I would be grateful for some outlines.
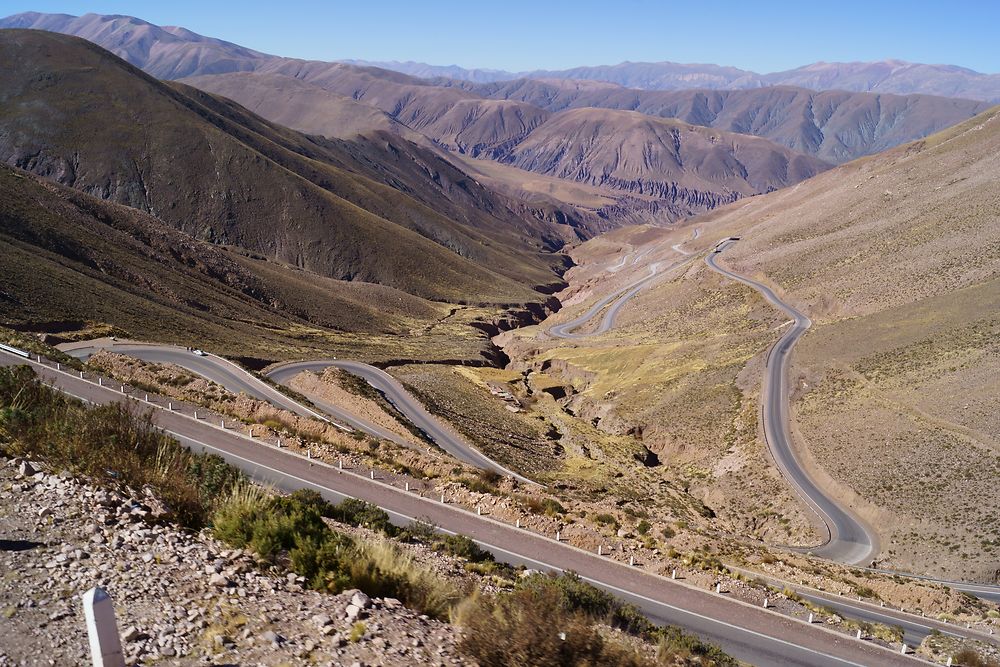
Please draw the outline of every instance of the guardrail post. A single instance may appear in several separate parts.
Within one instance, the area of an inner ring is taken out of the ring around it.
[[[95,587],[84,593],[82,597],[85,618],[87,627],[93,667],[124,667],[125,661],[118,632],[114,611],[113,602],[104,589]]]

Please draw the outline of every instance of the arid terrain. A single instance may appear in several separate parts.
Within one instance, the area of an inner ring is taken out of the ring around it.
[[[996,580],[995,525],[998,510],[989,489],[997,469],[999,427],[990,406],[995,387],[998,248],[999,207],[993,179],[1000,131],[995,111],[926,140],[831,171],[803,185],[721,209],[686,226],[701,229],[701,237],[682,246],[694,252],[730,235],[743,237],[721,259],[732,268],[770,283],[815,322],[793,358],[795,432],[802,457],[836,494],[847,499],[884,531],[881,566],[986,581]],[[756,431],[761,358],[784,323],[776,311],[750,290],[712,273],[699,260],[677,275],[665,275],[623,307],[615,329],[590,340],[560,341],[545,335],[546,326],[571,319],[595,296],[626,280],[606,273],[622,253],[648,250],[647,262],[667,256],[691,231],[621,231],[603,236],[574,252],[580,267],[569,274],[573,296],[560,313],[538,326],[504,334],[503,345],[516,367],[543,370],[578,392],[565,405],[586,418],[600,417],[599,427],[610,432],[633,430],[668,469],[686,472],[696,495],[755,536],[776,542],[808,540],[808,519],[771,471]],[[627,261],[620,272],[638,274]]]

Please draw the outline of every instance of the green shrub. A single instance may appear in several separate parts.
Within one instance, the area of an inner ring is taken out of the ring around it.
[[[336,505],[331,507],[330,512],[326,516],[342,523],[354,526],[360,526],[380,531],[389,536],[395,536],[399,531],[390,521],[388,514],[380,508],[368,502],[352,498],[348,498]]]
[[[457,557],[463,558],[475,563],[490,562],[495,559],[490,552],[484,550],[471,539],[463,535],[445,535],[437,534],[433,539],[430,544],[436,551]]]
[[[608,513],[602,513],[594,516],[594,522],[600,525],[612,526],[616,531],[619,526],[616,517]]]
[[[639,523],[636,528],[636,532],[640,535],[646,535],[651,528],[651,524],[647,520],[643,519]]]
[[[459,647],[461,654],[473,659],[482,667],[507,667],[511,665],[526,665],[550,667],[575,667],[581,665],[592,667],[641,667],[651,664],[634,652],[618,644],[604,639],[585,615],[566,610],[558,592],[551,588],[524,588],[491,599],[475,596],[463,603],[452,617],[454,621],[465,628]]]
[[[294,572],[304,577],[311,588],[335,593],[350,588],[358,588],[372,596],[397,598],[406,605],[442,619],[461,596],[448,582],[418,565],[395,545],[384,540],[355,539],[331,529],[323,520],[323,514],[349,517],[360,525],[366,521],[378,524],[380,516],[366,503],[354,501],[331,505],[314,492],[300,491],[286,497],[273,497],[261,488],[245,484],[235,488],[213,517],[216,536],[234,546],[250,549],[260,558],[276,564],[285,564]]]

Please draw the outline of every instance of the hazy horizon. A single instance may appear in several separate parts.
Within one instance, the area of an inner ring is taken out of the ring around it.
[[[4,16],[29,11],[72,14],[125,14],[159,25],[175,25],[271,54],[309,59],[415,62],[433,65],[514,72],[619,64],[625,62],[669,62],[733,67],[762,74],[792,69],[817,62],[861,62],[890,60],[959,66],[987,74],[1000,72],[1000,51],[984,47],[992,43],[994,26],[1000,24],[1000,7],[961,0],[950,4],[946,13],[934,3],[864,3],[853,0],[839,3],[836,15],[797,3],[769,3],[766,8],[731,2],[715,3],[711,15],[680,3],[667,2],[648,7],[634,0],[619,2],[613,14],[593,2],[532,4],[519,0],[505,6],[504,12],[447,0],[414,14],[412,6],[393,1],[361,6],[350,3],[285,2],[280,6],[250,1],[237,10],[183,0],[164,6],[139,6],[118,0],[83,3],[62,1],[10,2],[4,7]]]

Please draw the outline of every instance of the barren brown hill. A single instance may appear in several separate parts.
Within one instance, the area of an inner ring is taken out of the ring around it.
[[[260,61],[270,56],[232,43],[196,34],[181,27],[160,27],[134,17],[117,15],[108,16],[91,13],[80,16],[26,12],[5,18],[0,23],[0,28],[38,29],[72,35],[93,42],[160,79],[172,79],[199,74],[255,70]]]
[[[367,283],[335,281],[192,238],[135,209],[105,201],[0,164],[0,244],[4,249],[0,263],[0,318],[7,324],[34,330],[66,330],[98,324],[122,335],[187,344],[191,342],[237,356],[274,359],[337,351],[336,336],[406,337],[444,317],[452,306],[429,302],[391,288]],[[474,343],[463,353],[478,357]],[[428,344],[441,348],[440,340]]]
[[[656,118],[635,112],[588,109],[566,111],[556,115],[506,152],[496,156],[500,161],[528,171],[669,201],[679,216],[710,209],[741,197],[768,191],[798,182],[824,170],[829,166],[814,158],[795,153],[762,139],[693,126],[677,120]]]
[[[330,277],[378,282],[435,299],[517,303],[536,298],[528,287],[556,282],[559,260],[541,251],[542,239],[529,248],[519,241],[520,232],[480,220],[475,228],[447,217],[433,207],[366,176],[377,171],[330,143],[324,144],[258,118],[237,105],[182,86],[167,87],[92,44],[76,38],[38,31],[1,31],[0,52],[9,66],[0,71],[0,154],[4,161],[98,196],[137,207],[198,238],[235,246]]]
[[[692,124],[763,137],[794,150],[835,163],[841,163],[923,137],[965,120],[989,108],[989,103],[924,95],[901,95],[837,91],[820,92],[787,86],[739,90],[696,90],[658,91],[630,89],[599,82],[520,79],[513,81],[474,85],[462,83],[461,87],[492,98],[520,100],[554,112],[568,109],[589,107],[631,110],[654,116],[679,119]]]
[[[792,373],[794,429],[799,457],[831,493],[859,510],[882,534],[880,566],[996,582],[1000,553],[996,540],[1000,509],[993,487],[1000,470],[1000,423],[994,406],[1000,366],[1000,108],[928,138],[830,170],[794,187],[736,203],[694,219],[680,231],[620,229],[585,244],[573,253],[581,266],[569,274],[572,292],[563,295],[567,306],[550,321],[570,321],[614,286],[648,275],[645,264],[678,258],[671,246],[681,241],[689,252],[707,252],[719,239],[733,234],[742,238],[721,256],[720,263],[767,283],[814,322],[794,352]],[[515,362],[571,389],[567,406],[579,417],[595,419],[610,433],[636,432],[662,463],[688,477],[691,489],[737,530],[782,544],[816,542],[804,530],[809,516],[774,470],[757,430],[763,358],[788,322],[753,290],[710,271],[698,258],[683,271],[665,275],[621,309],[615,328],[603,335],[577,341],[553,341],[532,329],[513,334],[505,350]],[[624,253],[646,253],[644,262],[609,273]],[[701,229],[700,239],[690,242],[692,226]]]
[[[204,75],[179,79],[179,81],[204,91],[231,99],[250,111],[271,121],[305,133],[330,137],[349,138],[372,131],[387,131],[417,142],[427,142],[426,137],[409,129],[379,109],[346,96],[339,95],[292,77],[252,72],[239,72],[221,75]]]

